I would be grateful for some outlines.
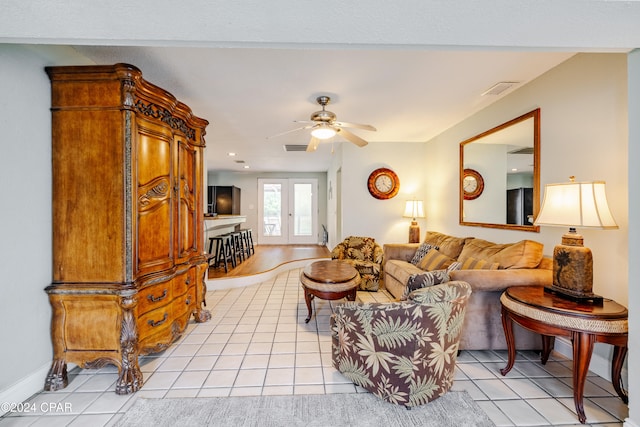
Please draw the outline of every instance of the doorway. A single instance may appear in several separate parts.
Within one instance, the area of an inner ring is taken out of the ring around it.
[[[260,244],[318,244],[318,186],[317,179],[258,179],[259,209],[259,214],[258,240]]]

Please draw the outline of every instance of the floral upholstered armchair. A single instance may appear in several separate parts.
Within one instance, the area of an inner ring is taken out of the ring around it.
[[[373,238],[367,237],[350,236],[345,239],[334,248],[331,253],[332,259],[344,260],[353,266],[359,273],[361,277],[361,281],[359,286],[359,290],[378,291],[382,277],[382,269],[383,249]]]
[[[387,303],[365,303],[349,302],[336,307],[331,317],[332,351],[333,366],[354,383],[366,389],[386,401],[411,408],[432,401],[448,392],[453,383],[458,344],[471,287],[467,282],[451,281],[413,291],[406,301]]]

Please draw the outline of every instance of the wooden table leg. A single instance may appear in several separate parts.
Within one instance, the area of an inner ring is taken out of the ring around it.
[[[554,347],[555,340],[555,336],[541,335],[542,339],[542,345],[541,362],[544,366],[547,363],[549,356],[551,352]]]
[[[507,345],[508,355],[508,361],[506,367],[500,370],[500,373],[504,376],[511,370],[515,362],[516,351],[515,346],[513,330],[513,321],[510,316],[508,311],[503,308],[501,314],[502,322]]]
[[[615,390],[624,403],[628,405],[628,397],[626,391],[622,387],[621,371],[625,357],[627,353],[627,347],[615,345],[614,348],[612,363],[612,384]]]
[[[348,301],[355,301],[357,296],[357,287],[350,291],[349,293],[346,297]]]
[[[313,298],[313,296],[310,292],[306,287],[303,287],[304,291],[305,300],[308,310],[308,316],[305,320],[305,323],[308,323],[310,321],[312,314],[312,309],[311,302]]]
[[[573,342],[573,390],[575,407],[580,423],[586,423],[586,416],[584,412],[583,399],[584,387],[588,371],[590,361],[596,336],[590,333],[578,332],[574,332],[572,340]]]

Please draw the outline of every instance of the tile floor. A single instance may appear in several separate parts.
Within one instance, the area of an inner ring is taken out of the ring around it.
[[[6,414],[0,421],[0,426],[112,426],[139,397],[154,398],[348,393],[365,392],[348,381],[331,366],[331,345],[329,329],[330,302],[315,298],[314,316],[309,324],[304,323],[307,311],[298,278],[299,270],[293,269],[263,283],[242,288],[214,291],[207,294],[208,307],[212,313],[212,320],[202,324],[190,324],[186,334],[165,352],[141,358],[140,363],[145,379],[144,388],[132,395],[120,396],[113,393],[117,370],[112,366],[97,371],[74,369],[69,373],[69,385],[65,390],[38,393],[27,401],[29,408],[35,408],[36,412]],[[498,426],[579,425],[574,411],[570,361],[554,353],[546,366],[542,366],[534,352],[519,352],[516,364],[507,377],[502,377],[498,370],[505,365],[506,351],[465,351],[460,354],[454,390],[467,390]],[[629,410],[615,394],[609,382],[590,373],[586,387],[584,404],[589,424],[601,426],[620,426]],[[361,301],[387,300],[385,293],[358,292]]]

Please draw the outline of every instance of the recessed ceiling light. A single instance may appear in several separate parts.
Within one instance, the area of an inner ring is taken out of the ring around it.
[[[228,154],[227,152],[228,156],[232,157],[237,155],[237,153],[233,152],[228,152]]]
[[[244,169],[248,169],[251,167],[248,165],[244,165]]]

